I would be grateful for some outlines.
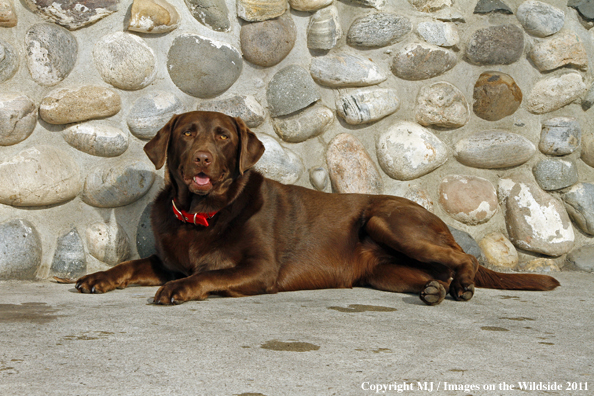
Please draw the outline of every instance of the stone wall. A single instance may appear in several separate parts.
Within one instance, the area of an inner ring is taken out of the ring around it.
[[[327,191],[403,195],[430,209],[451,226],[463,247],[479,255],[486,265],[510,270],[545,271],[594,267],[594,118],[593,101],[594,21],[593,0],[550,0],[546,2],[511,0],[301,0],[167,0],[84,0],[75,2],[63,0],[0,0],[0,279],[44,278],[53,275],[76,277],[153,251],[146,207],[163,184],[163,171],[155,172],[141,148],[174,113],[198,109],[217,110],[242,117],[262,140],[268,150],[257,167],[271,178]]]

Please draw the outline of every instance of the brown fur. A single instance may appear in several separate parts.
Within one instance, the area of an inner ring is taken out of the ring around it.
[[[166,163],[166,186],[155,199],[151,217],[158,253],[148,258],[124,262],[107,271],[90,274],[79,279],[76,286],[79,291],[101,293],[132,284],[162,286],[155,295],[155,303],[166,304],[205,299],[208,295],[241,296],[295,290],[365,286],[396,292],[419,293],[423,301],[431,305],[440,303],[448,291],[455,300],[468,300],[474,295],[474,286],[505,289],[550,290],[559,285],[555,279],[545,275],[501,274],[480,267],[475,257],[464,253],[442,221],[419,205],[401,197],[357,194],[329,194],[276,182],[251,169],[264,152],[263,145],[241,120],[211,112],[193,112],[175,116],[145,147],[145,152],[158,169]],[[218,212],[207,227],[184,223],[174,217],[171,203],[174,198],[179,208],[191,213]]]

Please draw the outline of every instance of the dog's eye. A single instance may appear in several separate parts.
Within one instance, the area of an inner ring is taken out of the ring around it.
[[[189,131],[187,131],[182,134],[185,136],[191,136],[192,133]]]
[[[228,136],[223,134],[218,137],[222,140],[224,140],[228,139]]]

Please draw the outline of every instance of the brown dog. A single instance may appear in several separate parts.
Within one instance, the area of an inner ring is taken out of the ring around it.
[[[154,201],[151,217],[158,254],[146,258],[124,262],[109,270],[84,276],[77,281],[76,288],[82,293],[101,293],[132,284],[162,286],[153,298],[156,304],[172,304],[207,298],[212,293],[227,296],[242,296],[295,290],[368,286],[386,291],[418,293],[424,302],[431,305],[440,303],[448,291],[455,300],[468,300],[473,296],[474,286],[492,288],[530,290],[551,290],[560,284],[553,278],[542,275],[516,274],[500,274],[481,267],[475,257],[464,253],[442,221],[422,207],[406,199],[392,196],[349,194],[328,194],[297,186],[284,185],[266,178],[251,168],[265,151],[263,145],[241,120],[212,112],[191,112],[173,117],[145,147],[145,151],[158,170],[167,162],[165,187]]]

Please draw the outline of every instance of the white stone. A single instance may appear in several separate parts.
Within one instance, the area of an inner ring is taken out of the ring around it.
[[[527,110],[535,114],[543,114],[557,110],[580,98],[587,91],[587,87],[584,82],[582,76],[577,72],[569,72],[558,76],[557,75],[546,77],[537,82],[528,96],[525,101],[525,106]]]
[[[113,157],[121,155],[128,147],[128,134],[118,128],[98,122],[91,122],[74,125],[64,130],[62,134],[66,142],[75,148],[89,154],[104,157]]]
[[[518,7],[516,15],[518,19],[528,33],[538,37],[545,37],[553,34],[557,32],[563,27],[565,15],[561,10],[551,5],[539,1],[529,0],[530,1],[525,1]]]
[[[322,8],[332,4],[334,0],[289,0],[289,3],[292,9],[300,11],[315,11]]]
[[[459,37],[457,29],[454,23],[450,23],[438,21],[431,22],[420,22],[418,25],[417,30],[423,39],[429,43],[434,45],[446,47],[451,47],[456,46],[459,42]]]
[[[470,112],[468,103],[462,92],[452,84],[445,82],[439,82],[421,88],[416,100],[415,116],[418,123],[424,126],[434,126],[440,128],[458,128],[464,126],[468,121],[470,116]]]
[[[34,102],[30,98],[23,94],[15,93],[0,93],[0,146],[6,146],[18,143],[29,137],[33,131],[37,123],[37,108]]]
[[[479,243],[485,259],[488,265],[495,270],[511,270],[516,269],[519,259],[516,249],[513,245],[504,235],[499,232],[494,232],[484,237]]]
[[[258,137],[265,147],[265,151],[263,155],[257,163],[254,168],[263,174],[267,177],[285,184],[293,184],[300,178],[305,169],[304,165],[298,155],[293,151],[282,146],[271,136],[263,134],[258,134]]]
[[[387,80],[387,75],[379,67],[376,63],[366,57],[358,55],[353,55],[341,53],[312,58],[310,70],[312,76],[319,84],[335,88],[344,87],[354,87],[374,85]]]
[[[97,259],[111,266],[115,266],[128,258],[130,254],[130,244],[129,239],[122,227],[118,224],[112,211],[109,223],[100,222],[92,224],[86,229],[87,248],[90,254]]]
[[[349,124],[354,125],[362,124],[377,121],[397,111],[400,104],[396,90],[385,88],[366,88],[353,91],[340,96],[336,104],[337,113]]]
[[[566,65],[574,67],[579,69],[586,70],[588,66],[588,58],[586,50],[580,37],[574,31],[565,31],[548,38],[534,43],[528,55],[536,67],[541,71],[550,71]]]
[[[330,109],[322,105],[313,105],[298,113],[287,117],[273,119],[273,125],[277,135],[286,142],[297,143],[302,142],[306,140],[320,135],[326,131],[334,121],[334,114]]]

